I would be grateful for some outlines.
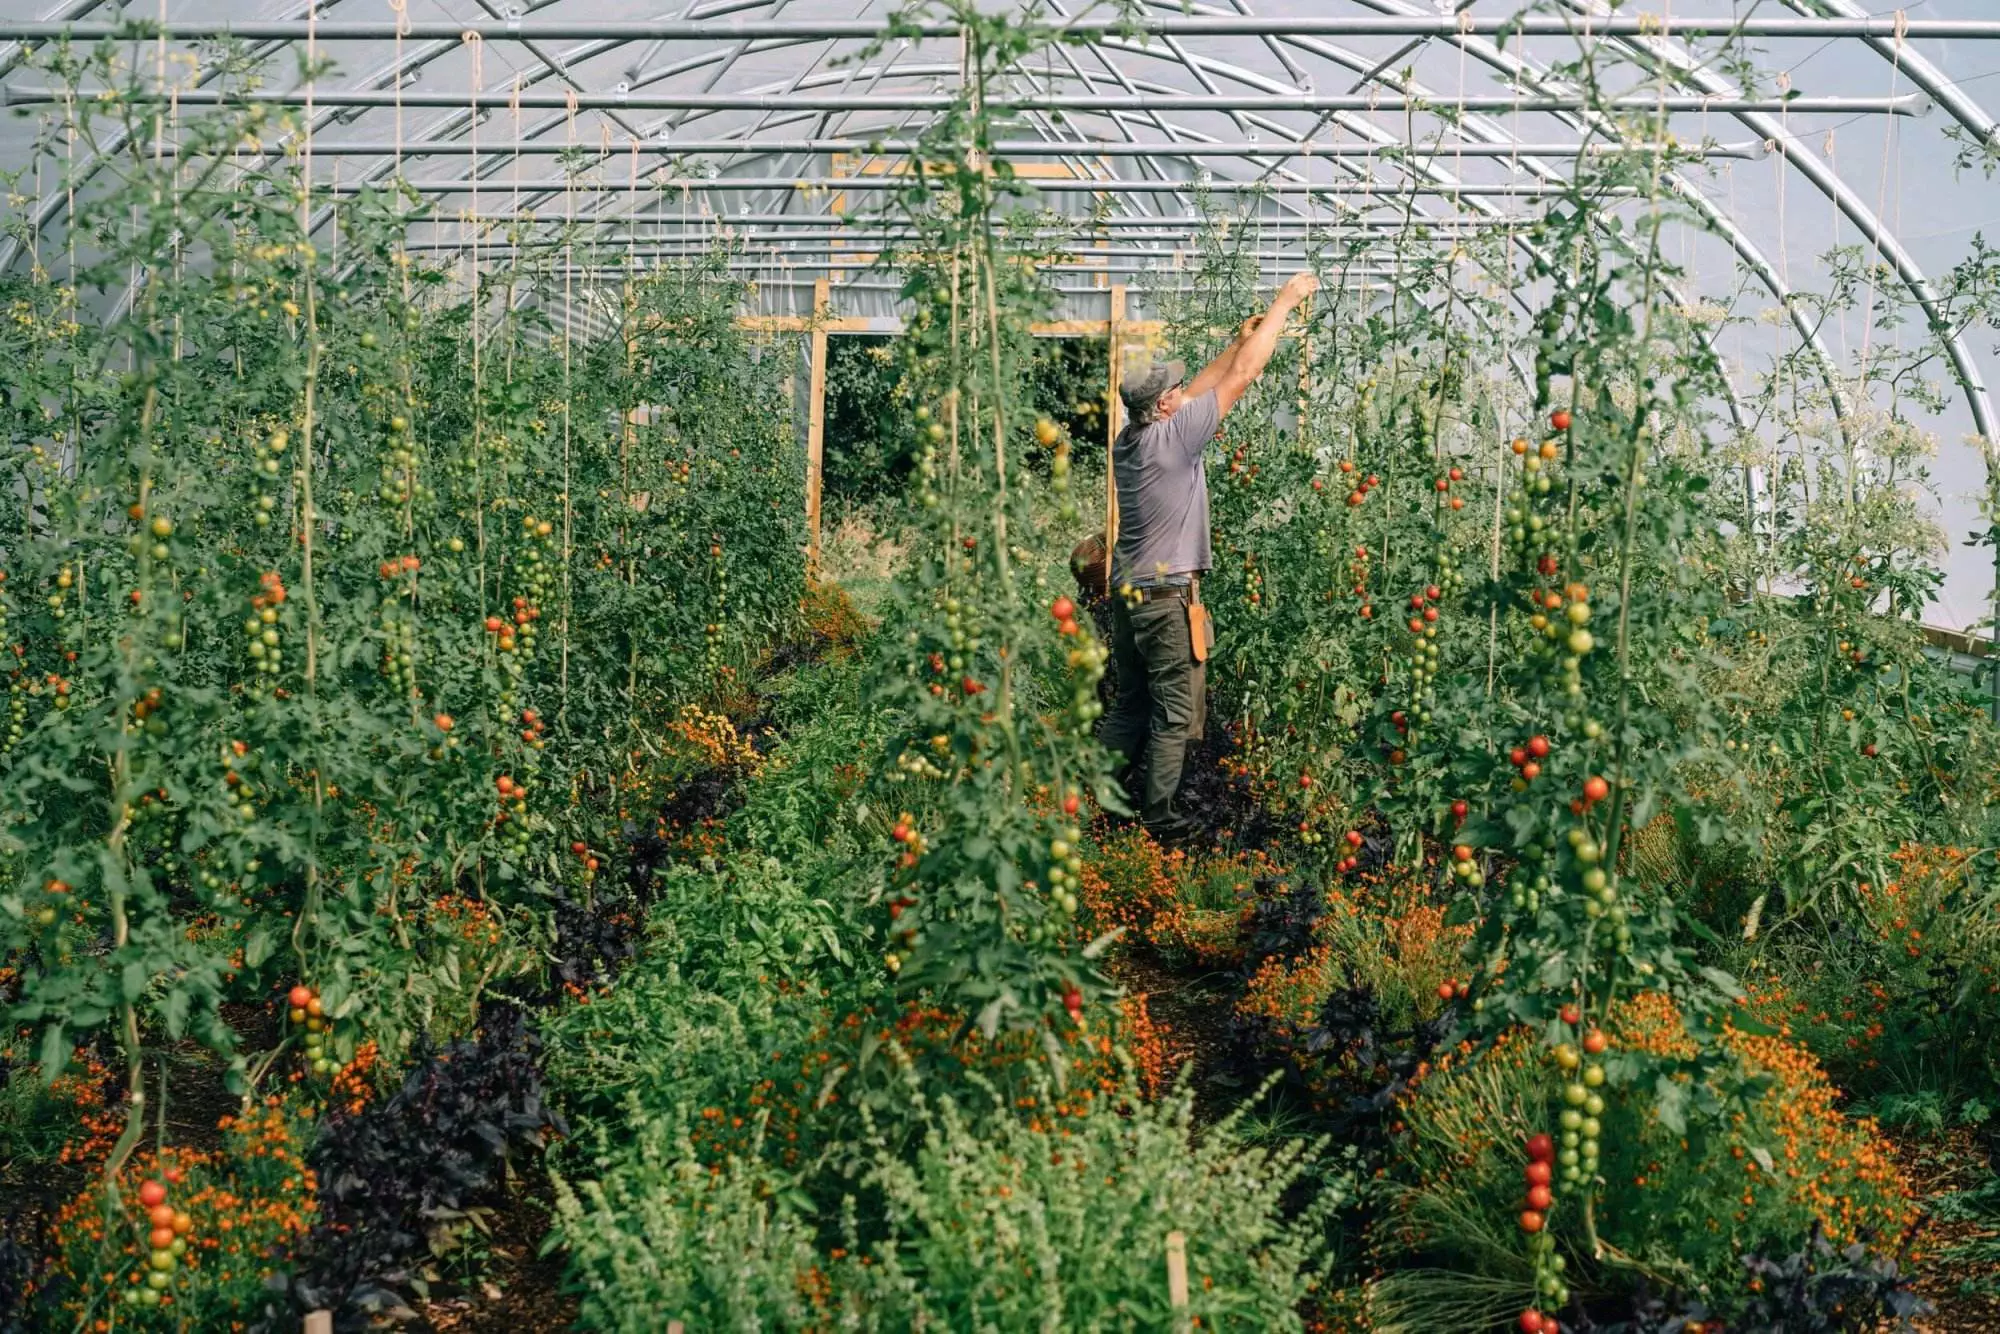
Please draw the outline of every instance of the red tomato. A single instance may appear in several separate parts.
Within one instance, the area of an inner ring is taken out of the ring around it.
[[[313,998],[311,990],[303,984],[296,984],[290,990],[287,998],[291,1009],[304,1009]]]
[[[1455,819],[1462,821],[1467,817],[1469,809],[1468,804],[1462,800],[1452,802],[1450,809],[1451,813]]]
[[[1545,1328],[1542,1315],[1536,1310],[1531,1308],[1523,1311],[1518,1320],[1518,1326],[1522,1334],[1543,1334]]]
[[[1537,1211],[1546,1212],[1553,1205],[1553,1195],[1549,1186],[1537,1184],[1530,1187],[1526,1196],[1526,1202],[1530,1208]]]
[[[1560,1017],[1564,1023],[1574,1025],[1580,1022],[1580,1012],[1577,1006],[1570,1004],[1565,1004],[1560,1011]]]
[[[1583,790],[1586,801],[1592,803],[1602,800],[1609,795],[1609,783],[1600,776],[1592,776],[1586,780]]]
[[[1075,816],[1080,808],[1080,799],[1076,793],[1070,793],[1065,796],[1062,805],[1065,815]]]
[[[1552,1183],[1553,1176],[1552,1165],[1546,1161],[1531,1161],[1524,1169],[1525,1178],[1530,1186],[1546,1186]]]
[[[1545,1218],[1542,1213],[1534,1210],[1523,1210],[1519,1216],[1519,1224],[1523,1231],[1532,1234],[1541,1232],[1545,1225]]]
[[[1531,738],[1527,744],[1527,748],[1530,754],[1537,758],[1544,758],[1550,753],[1550,744],[1545,736],[1538,735]]]
[[[138,1193],[139,1202],[149,1209],[163,1204],[167,1194],[165,1186],[160,1180],[150,1179],[141,1184]]]
[[[1051,615],[1058,621],[1072,620],[1075,610],[1075,606],[1072,600],[1066,596],[1057,598],[1051,605]]]
[[[1545,1133],[1536,1133],[1525,1142],[1525,1149],[1529,1158],[1534,1161],[1545,1162],[1553,1161],[1555,1154],[1555,1146],[1551,1137]]]
[[[1362,834],[1358,831],[1351,830],[1346,833],[1345,837],[1349,845],[1358,849],[1363,845],[1364,840]]]
[[[1521,775],[1524,780],[1529,781],[1535,780],[1541,772],[1541,766],[1533,761],[1529,761],[1521,766]]]
[[[1558,409],[1551,414],[1551,425],[1556,431],[1567,431],[1572,425],[1572,415],[1565,409]]]
[[[1509,762],[1517,768],[1526,763],[1527,755],[1524,749],[1516,746],[1509,751]]]
[[[1584,1036],[1582,1046],[1587,1053],[1594,1055],[1602,1053],[1608,1047],[1608,1038],[1601,1030],[1593,1029]]]
[[[1440,984],[1438,988],[1439,999],[1448,1001],[1454,998],[1456,991],[1455,985],[1450,980]]]

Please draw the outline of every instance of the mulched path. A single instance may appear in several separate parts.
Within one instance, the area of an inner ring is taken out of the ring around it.
[[[1912,1191],[1934,1214],[1918,1241],[1923,1255],[1916,1267],[1917,1289],[1937,1310],[1917,1323],[1924,1334],[1991,1334],[2000,1328],[2000,1199],[1987,1207],[1980,1217],[1966,1219],[1964,1207],[1954,1209],[1948,1197],[1994,1180],[1987,1154],[1971,1132],[1960,1129],[1936,1136],[1889,1132],[1889,1138]]]
[[[1229,1111],[1240,1098],[1242,1090],[1229,1076],[1227,1056],[1233,1041],[1231,1021],[1233,1003],[1240,985],[1227,973],[1189,974],[1170,967],[1147,950],[1132,950],[1112,960],[1106,971],[1132,994],[1145,996],[1148,1014],[1159,1031],[1165,1051],[1167,1069],[1179,1078],[1184,1067],[1194,1092],[1196,1117],[1203,1122],[1214,1120]]]
[[[560,1251],[545,1257],[539,1252],[553,1222],[545,1177],[521,1183],[494,1218],[476,1291],[420,1303],[419,1311],[432,1330],[454,1334],[537,1334],[573,1329],[578,1316],[578,1299],[562,1289],[564,1261]]]

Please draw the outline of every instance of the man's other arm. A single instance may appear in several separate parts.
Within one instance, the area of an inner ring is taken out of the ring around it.
[[[1216,388],[1235,360],[1245,342],[1257,326],[1257,316],[1244,322],[1230,343],[1221,354],[1201,370],[1185,389],[1184,394],[1186,398],[1193,399]]]

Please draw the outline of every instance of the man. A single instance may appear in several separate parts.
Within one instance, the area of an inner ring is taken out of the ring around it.
[[[1199,578],[1211,565],[1210,522],[1203,453],[1223,419],[1267,366],[1289,312],[1319,286],[1313,273],[1293,275],[1264,315],[1246,321],[1228,348],[1185,386],[1183,364],[1152,362],[1136,369],[1122,383],[1120,394],[1129,416],[1112,449],[1119,526],[1111,558],[1114,654],[1119,693],[1102,726],[1102,742],[1125,760],[1125,780],[1147,828],[1163,839],[1185,838],[1196,826],[1173,806],[1189,744],[1203,735],[1205,715],[1205,659],[1214,639],[1199,597]],[[1131,774],[1143,768],[1143,783],[1135,793]]]

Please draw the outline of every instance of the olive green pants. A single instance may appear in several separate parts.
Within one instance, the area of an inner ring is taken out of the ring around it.
[[[1202,737],[1205,723],[1205,664],[1194,659],[1186,602],[1168,597],[1131,607],[1114,595],[1112,650],[1117,673],[1117,696],[1102,725],[1100,739],[1106,747],[1143,772],[1137,791],[1127,777],[1128,793],[1138,800],[1141,818],[1149,825],[1177,823],[1173,800],[1179,786],[1189,744]]]

